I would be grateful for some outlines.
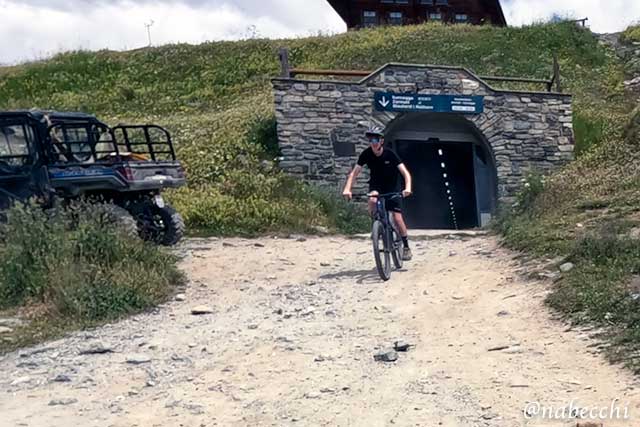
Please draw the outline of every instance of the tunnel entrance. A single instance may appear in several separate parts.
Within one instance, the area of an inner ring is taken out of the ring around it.
[[[473,228],[479,225],[476,202],[472,146],[467,143],[447,142],[396,141],[396,151],[412,174],[414,182],[414,196],[404,201],[407,225],[411,228],[444,229],[460,229]]]
[[[467,229],[486,225],[494,213],[496,202],[496,173],[492,155],[474,126],[463,117],[447,114],[419,113],[402,116],[392,123],[387,130],[387,140],[403,161],[412,175],[414,195],[404,201],[405,220],[410,228],[419,229]]]

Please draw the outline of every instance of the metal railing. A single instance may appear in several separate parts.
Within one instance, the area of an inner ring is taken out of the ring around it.
[[[281,78],[293,78],[299,75],[335,76],[342,77],[366,77],[372,74],[374,71],[360,70],[330,70],[308,69],[290,68],[287,48],[280,48],[279,57],[281,65]],[[481,80],[504,82],[528,83],[533,84],[544,84],[548,93],[554,90],[560,94],[562,91],[560,68],[557,55],[553,54],[553,73],[551,79],[540,79],[502,76],[478,76]]]
[[[579,24],[583,27],[586,27],[586,21],[588,21],[588,18],[584,18],[582,19],[578,19],[569,21],[577,24]]]

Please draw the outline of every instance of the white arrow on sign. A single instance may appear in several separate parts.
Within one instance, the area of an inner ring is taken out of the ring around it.
[[[387,100],[385,96],[383,96],[381,100],[378,101],[383,108],[385,108],[389,105],[390,101]]]

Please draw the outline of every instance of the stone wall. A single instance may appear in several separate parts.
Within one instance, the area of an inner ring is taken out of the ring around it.
[[[376,112],[373,101],[375,92],[465,95],[484,95],[484,113],[464,116],[475,128],[489,148],[497,173],[498,198],[504,201],[512,198],[521,185],[521,181],[528,171],[547,173],[560,167],[573,159],[572,105],[570,95],[544,92],[519,92],[496,90],[469,71],[463,68],[394,64],[388,64],[359,82],[298,80],[294,79],[275,79],[273,82],[279,143],[283,157],[280,166],[286,171],[307,181],[339,190],[356,159],[359,152],[367,146],[362,123],[375,123],[386,128],[405,113]]]

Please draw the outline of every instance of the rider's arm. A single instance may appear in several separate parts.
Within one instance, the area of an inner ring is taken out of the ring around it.
[[[408,170],[404,164],[400,163],[398,166],[398,168],[404,179],[405,183],[405,192],[409,193],[409,196],[412,192],[412,178]]]
[[[362,170],[362,166],[358,165],[356,165],[353,169],[348,176],[348,177],[343,190],[343,195],[350,197],[351,195],[351,191],[353,184],[355,180]]]

